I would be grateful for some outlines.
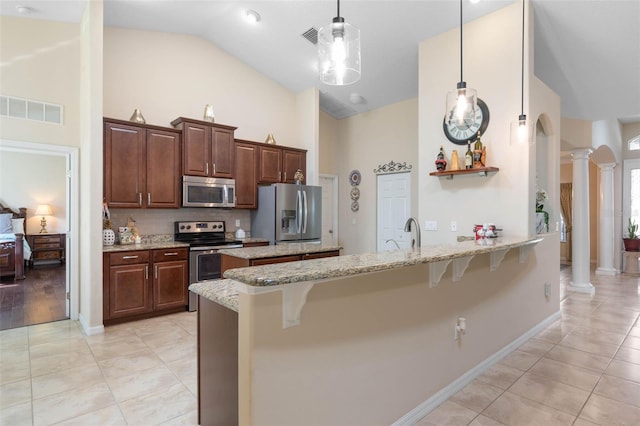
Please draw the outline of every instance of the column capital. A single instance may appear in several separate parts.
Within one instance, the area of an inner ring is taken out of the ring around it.
[[[590,155],[593,151],[589,148],[585,148],[587,149],[579,149],[571,151],[572,160],[574,161],[577,160],[588,159]]]
[[[597,164],[597,165],[601,170],[606,171],[612,171],[617,164],[618,163],[605,163],[601,164]]]

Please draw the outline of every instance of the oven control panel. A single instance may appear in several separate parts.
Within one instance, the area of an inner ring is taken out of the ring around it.
[[[175,222],[175,233],[225,233],[225,221],[203,221],[195,222],[197,221],[184,222]]]

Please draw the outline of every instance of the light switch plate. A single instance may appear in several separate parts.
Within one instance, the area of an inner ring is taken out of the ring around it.
[[[452,221],[451,224],[451,231],[453,232],[457,232],[457,223],[456,221]]]
[[[235,226],[238,227],[240,226],[240,219],[236,219],[235,222]]]

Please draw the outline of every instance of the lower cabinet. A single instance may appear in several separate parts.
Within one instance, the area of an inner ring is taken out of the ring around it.
[[[188,252],[186,248],[172,249],[141,250],[110,253],[105,253],[103,259],[103,317],[105,325],[185,310],[188,303]]]
[[[222,254],[221,263],[221,268],[223,275],[226,270],[230,269],[253,266],[259,266],[273,264],[315,259],[319,258],[339,256],[339,250],[335,250],[333,251],[315,252],[311,253],[291,255],[268,257],[249,259],[237,257],[225,254]]]

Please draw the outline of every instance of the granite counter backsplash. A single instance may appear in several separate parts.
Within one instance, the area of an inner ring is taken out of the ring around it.
[[[156,235],[141,236],[142,241],[141,244],[127,244],[123,245],[119,244],[115,244],[110,246],[103,246],[103,252],[115,252],[119,251],[142,250],[172,248],[189,247],[189,243],[174,242],[174,234],[160,234]]]

